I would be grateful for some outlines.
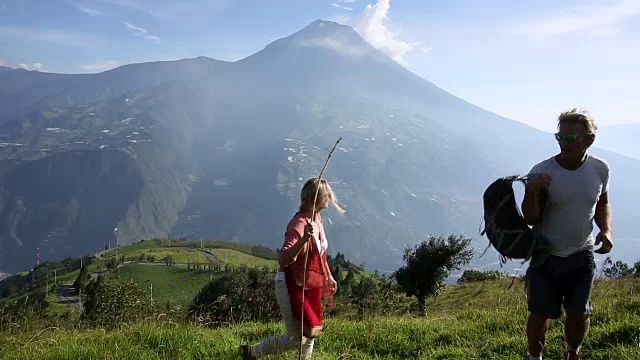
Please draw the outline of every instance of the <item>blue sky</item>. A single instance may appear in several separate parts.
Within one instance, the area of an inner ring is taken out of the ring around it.
[[[262,49],[270,42],[293,33],[317,19],[331,20],[352,26],[370,43],[415,73],[454,94],[483,108],[547,131],[553,131],[555,115],[569,107],[584,107],[591,111],[601,125],[637,122],[635,107],[640,93],[640,0],[547,1],[455,0],[283,0],[258,1],[228,0],[186,0],[177,2],[165,0],[0,0],[0,65],[63,73],[100,72],[126,63],[189,58],[203,55],[224,60],[235,61]]]

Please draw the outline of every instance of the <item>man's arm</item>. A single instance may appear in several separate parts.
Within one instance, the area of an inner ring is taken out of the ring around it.
[[[538,175],[527,185],[522,205],[523,216],[528,225],[535,225],[540,223],[545,201],[542,201],[545,196],[545,192],[548,187],[551,180],[551,176],[544,174]]]
[[[605,232],[611,232],[612,220],[612,212],[608,197],[608,192],[601,193],[601,195],[596,205],[595,216],[594,220],[600,231]]]
[[[612,212],[608,197],[608,192],[603,192],[600,197],[596,205],[594,220],[600,231],[596,238],[595,245],[603,244],[599,249],[595,250],[597,253],[604,254],[609,253],[613,246],[612,233]]]

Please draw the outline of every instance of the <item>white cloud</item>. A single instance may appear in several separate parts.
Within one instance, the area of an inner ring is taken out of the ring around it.
[[[66,0],[66,3],[72,6],[78,10],[87,14],[94,17],[101,16],[105,15],[103,10],[99,10],[93,7],[90,7],[85,4],[80,4],[74,1],[70,0]]]
[[[42,63],[33,63],[32,66],[33,70],[36,70],[42,72],[47,72],[49,71],[45,68],[44,67]]]
[[[341,2],[346,3],[355,3],[356,0],[341,0]]]
[[[408,66],[405,56],[424,49],[419,48],[420,43],[416,42],[409,42],[399,39],[397,34],[388,30],[386,23],[387,17],[390,7],[390,0],[378,0],[375,5],[368,4],[365,9],[356,28],[359,34],[373,46],[387,55],[403,66]]]
[[[331,21],[344,25],[348,25],[350,23],[351,19],[351,17],[347,15],[340,14],[336,14],[329,18],[328,20]]]
[[[153,36],[144,36],[145,39],[155,41],[153,42],[160,43],[161,41],[161,39],[159,37]]]
[[[23,41],[42,42],[48,42],[60,45],[74,47],[94,47],[98,44],[95,36],[82,33],[71,32],[62,30],[48,30],[28,28],[8,27],[0,27],[0,34],[8,35],[8,36],[20,39]]]
[[[554,15],[547,17],[535,19],[522,25],[516,26],[513,33],[539,37],[547,37],[569,33],[578,32],[586,32],[593,35],[604,36],[614,36],[620,33],[625,22],[628,18],[640,16],[640,1],[634,0],[620,0],[604,5],[582,6],[562,11],[563,15]]]
[[[143,36],[144,39],[149,40],[150,40],[156,43],[160,43],[161,39],[160,38],[156,36],[150,35],[149,34],[148,30],[139,26],[137,26],[128,22],[124,22],[126,28],[130,29],[135,31],[135,35],[138,36]]]
[[[21,63],[20,65],[19,63],[19,68],[27,70],[29,70],[29,66],[27,64]]]
[[[339,4],[338,4],[334,2],[334,3],[329,4],[334,7],[349,11],[352,11],[353,9],[349,7]]]
[[[84,71],[89,72],[99,72],[112,69],[118,66],[119,62],[115,60],[98,60],[100,61],[96,61],[96,63],[87,65],[79,65],[79,68]]]
[[[136,32],[136,35],[140,35],[147,34],[148,32],[147,30],[141,27],[137,26],[134,25],[128,22],[124,22],[126,28],[137,31]]]

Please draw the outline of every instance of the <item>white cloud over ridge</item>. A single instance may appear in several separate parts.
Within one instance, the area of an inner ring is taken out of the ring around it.
[[[420,51],[428,50],[420,47],[420,43],[404,41],[399,38],[397,33],[392,32],[387,26],[386,22],[390,8],[390,0],[378,0],[375,5],[367,5],[356,27],[356,29],[361,36],[374,47],[384,53],[403,66],[408,67],[409,65],[406,56]]]

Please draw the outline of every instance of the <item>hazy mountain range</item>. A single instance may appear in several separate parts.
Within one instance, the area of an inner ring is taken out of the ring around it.
[[[599,128],[597,135],[597,146],[637,159],[640,159],[640,144],[638,141],[640,138],[640,123],[633,123],[631,124],[626,124],[606,126]]]
[[[218,238],[264,244],[273,248],[281,246],[285,225],[296,210],[303,181],[318,174],[329,149],[341,135],[343,139],[325,174],[348,212],[341,216],[330,210],[324,215],[332,254],[339,250],[357,262],[365,262],[369,269],[396,269],[404,247],[430,234],[462,233],[473,237],[479,253],[488,241],[478,235],[482,214],[482,193],[489,183],[500,176],[526,173],[534,164],[557,153],[557,145],[551,135],[476,107],[410,72],[367,44],[351,27],[318,20],[297,33],[269,44],[265,49],[234,64],[203,57],[178,61],[132,64],[98,74],[66,75],[0,68],[0,94],[0,270],[14,272],[32,267],[39,247],[41,261],[86,253],[116,241],[114,227],[121,245],[156,237]],[[633,239],[638,234],[631,211],[640,199],[635,183],[640,173],[640,160],[594,148],[593,153],[607,159],[614,168],[610,194],[615,205],[616,236]],[[493,251],[473,263],[478,266],[494,262],[498,258]]]

